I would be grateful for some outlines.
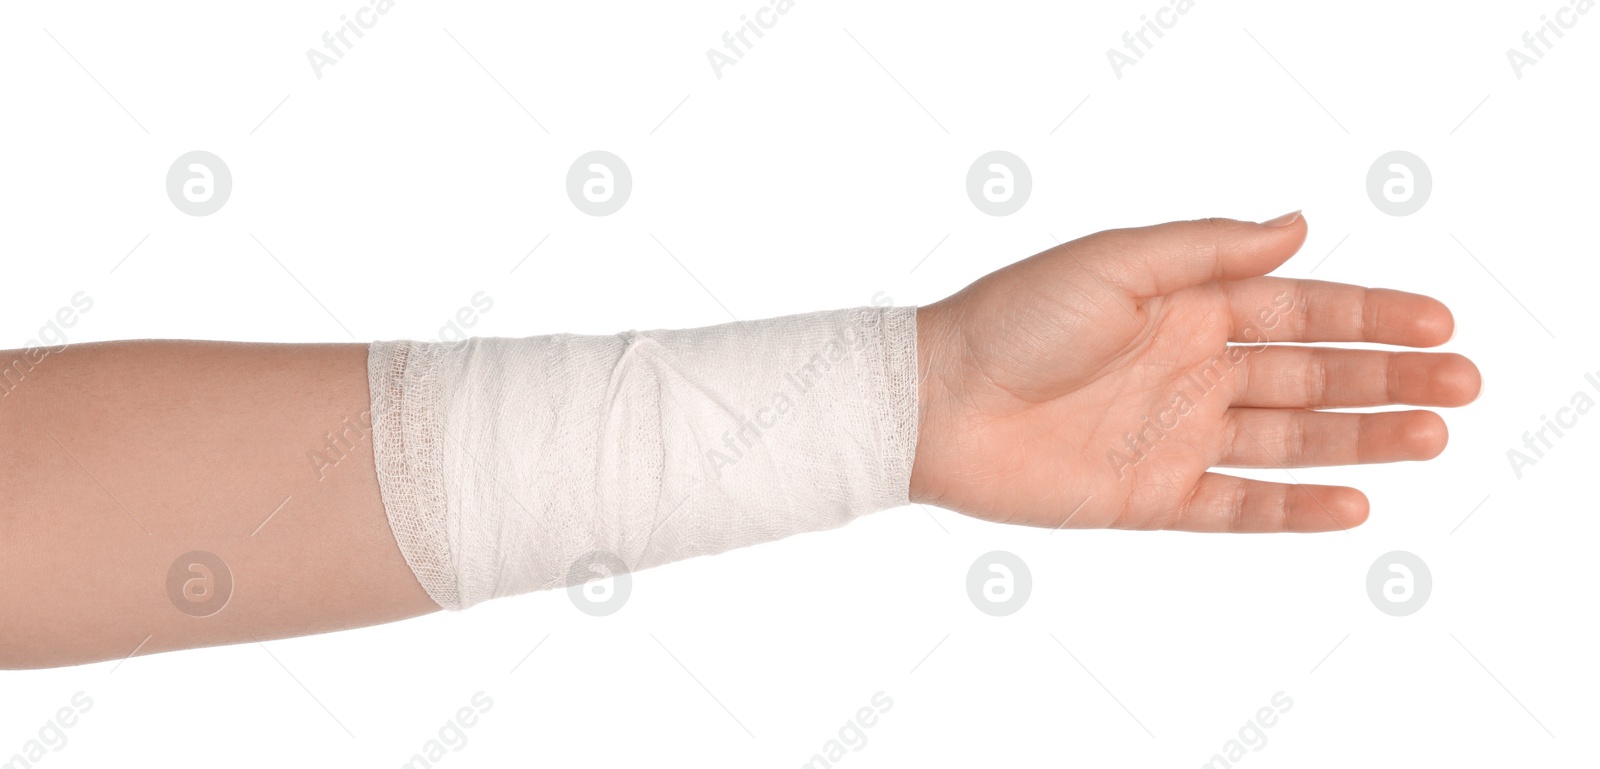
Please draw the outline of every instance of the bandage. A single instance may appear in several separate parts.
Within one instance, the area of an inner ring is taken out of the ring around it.
[[[919,424],[915,308],[858,308],[675,331],[632,331],[611,336],[556,335],[525,338],[475,338],[460,342],[380,341],[370,345],[368,363],[375,459],[382,499],[400,550],[428,594],[445,609],[463,609],[487,599],[580,583],[585,576],[573,566],[602,554],[630,571],[846,524],[861,515],[906,504]]]

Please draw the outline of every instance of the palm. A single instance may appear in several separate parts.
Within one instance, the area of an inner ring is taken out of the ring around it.
[[[1327,354],[1354,355],[1353,377],[1323,402],[1293,402],[1319,397],[1308,384],[1320,376],[1318,365],[1288,365],[1311,354],[1303,348],[1271,349],[1248,343],[1307,340],[1319,323],[1340,322],[1337,312],[1320,322],[1304,303],[1328,304],[1317,290],[1359,291],[1363,289],[1253,277],[1182,281],[1169,270],[1141,274],[1151,263],[1167,268],[1164,255],[1137,254],[1135,234],[1163,228],[1103,234],[1067,244],[992,274],[950,299],[925,309],[930,333],[927,428],[942,436],[919,449],[918,470],[931,501],[989,519],[1044,526],[1258,530],[1343,528],[1365,517],[1365,502],[1356,491],[1332,487],[1284,487],[1209,473],[1218,464],[1264,467],[1423,458],[1437,454],[1443,439],[1430,412],[1396,412],[1362,428],[1356,415],[1319,413],[1308,409],[1401,401],[1454,406],[1476,394],[1476,374],[1422,392],[1373,394],[1377,352],[1331,350]],[[1437,328],[1412,325],[1323,332],[1330,339],[1434,344]],[[1444,371],[1472,365],[1458,356],[1437,355],[1418,365]],[[1415,295],[1386,292],[1381,298],[1444,312],[1442,305]],[[1306,446],[1307,425],[1333,435],[1331,449]],[[1254,260],[1270,268],[1283,259],[1270,255]]]

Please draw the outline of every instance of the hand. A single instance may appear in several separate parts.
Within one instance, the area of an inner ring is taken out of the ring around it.
[[[953,296],[918,310],[919,368],[922,376],[920,433],[911,483],[911,498],[990,520],[1052,527],[1158,529],[1201,531],[1323,531],[1360,525],[1368,516],[1368,499],[1354,488],[1273,483],[1208,472],[1214,466],[1272,468],[1432,459],[1444,449],[1448,435],[1442,418],[1427,410],[1335,414],[1324,409],[1389,405],[1461,406],[1475,399],[1482,383],[1477,368],[1462,355],[1290,346],[1292,342],[1364,342],[1419,347],[1442,345],[1453,333],[1453,318],[1445,305],[1427,296],[1327,282],[1261,277],[1294,255],[1306,237],[1305,221],[1297,212],[1263,224],[1213,219],[1102,232],[1062,245],[992,273]]]

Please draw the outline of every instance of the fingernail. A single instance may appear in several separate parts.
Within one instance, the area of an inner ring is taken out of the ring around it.
[[[1290,225],[1299,219],[1301,214],[1301,210],[1299,210],[1262,222],[1262,226],[1271,227],[1282,227]]]

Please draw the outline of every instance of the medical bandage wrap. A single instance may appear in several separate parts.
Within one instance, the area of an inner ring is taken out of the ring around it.
[[[401,552],[430,596],[445,609],[464,609],[484,600],[582,582],[573,565],[602,553],[619,560],[629,571],[842,525],[860,515],[906,504],[919,426],[915,308],[848,309],[678,331],[633,331],[610,336],[557,335],[525,338],[475,338],[460,342],[381,341],[370,345],[368,363],[375,459],[381,495]]]

